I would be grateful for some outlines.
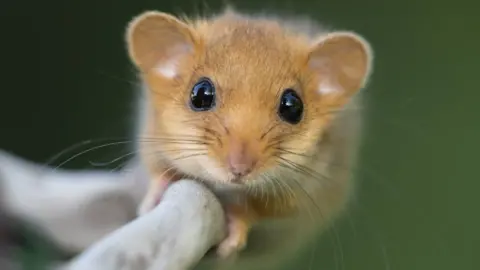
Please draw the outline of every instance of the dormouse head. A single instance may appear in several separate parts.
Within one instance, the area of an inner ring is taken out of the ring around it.
[[[151,99],[154,123],[150,134],[144,135],[152,139],[149,143],[152,153],[185,174],[216,183],[230,183],[247,186],[259,183],[283,169],[294,169],[296,164],[305,164],[337,111],[341,110],[364,85],[370,73],[372,57],[368,43],[355,33],[343,32],[320,33],[316,39],[289,31],[276,21],[259,18],[245,17],[229,12],[215,18],[190,21],[160,12],[147,12],[132,20],[128,28],[127,35],[128,53],[148,88]]]

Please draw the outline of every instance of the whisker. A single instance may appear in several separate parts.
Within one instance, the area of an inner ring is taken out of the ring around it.
[[[172,159],[172,161],[176,161],[185,159],[197,156],[202,156],[207,154],[207,153],[205,150],[204,152],[196,153],[188,155],[175,158]]]
[[[192,122],[191,124],[200,130],[204,131],[207,134],[213,137],[213,140],[211,141],[216,140],[221,146],[222,142],[220,138],[221,136],[221,134],[220,133],[202,124],[198,124],[196,119],[193,121],[190,119],[184,121],[185,123],[189,123]],[[209,139],[211,139],[210,137]]]
[[[197,147],[195,148],[184,148],[166,149],[158,150],[158,152],[163,153],[174,153],[179,152],[196,151],[201,150],[206,151],[206,148],[204,147]]]
[[[181,134],[176,136],[168,137],[157,137],[146,139],[139,139],[136,141],[143,142],[152,142],[150,141],[157,142],[166,142],[170,141],[181,142],[203,142],[206,140],[203,138],[198,137],[182,138]]]
[[[272,185],[273,195],[276,199],[276,197],[280,197],[282,198],[282,202],[285,208],[286,207],[288,206],[288,202],[286,198],[286,191],[283,190],[281,185],[279,185],[275,178],[271,177],[268,177],[268,175],[266,175],[267,178],[271,184]]]
[[[340,169],[353,173],[357,175],[362,176],[374,181],[376,183],[389,191],[396,199],[398,195],[397,193],[398,189],[390,182],[384,180],[384,178],[368,165],[361,161],[362,160],[357,161],[358,166],[352,166],[339,162],[327,160],[324,160],[320,158],[316,158],[316,162],[326,165],[329,167]],[[293,155],[304,156],[300,153],[293,148],[289,148],[288,153]],[[310,156],[304,155],[308,158]]]
[[[92,140],[86,140],[78,143],[76,143],[62,150],[48,159],[46,161],[44,164],[45,166],[49,166],[50,164],[54,162],[62,155],[81,146],[83,146],[93,142]]]
[[[260,136],[260,140],[261,140],[273,130],[277,127],[280,126],[280,123],[276,123],[273,125],[265,132]]]
[[[98,167],[107,166],[112,164],[127,157],[131,156],[137,153],[137,151],[134,151],[120,156],[110,161],[106,162],[95,162],[89,161],[89,164],[93,166]]]
[[[216,119],[220,125],[221,125],[224,130],[225,134],[229,134],[229,131],[227,127],[225,126],[223,121],[217,113],[213,113],[213,115]],[[221,105],[220,103],[219,105]]]
[[[211,134],[211,135],[216,137],[220,137],[220,134],[216,131],[207,127],[203,127],[203,130],[207,133]]]
[[[93,151],[99,149],[104,148],[110,146],[118,145],[128,143],[131,141],[123,141],[121,142],[116,142],[105,144],[98,146],[93,147],[83,151],[74,155],[62,162],[54,168],[53,167],[53,171],[55,171],[59,168],[65,164],[78,157],[82,155]]]
[[[123,162],[122,163],[111,170],[110,171],[110,172],[114,172],[119,171],[119,170],[124,168],[129,162],[131,160],[127,160]]]
[[[385,247],[379,244],[381,249],[382,254],[382,258],[384,262],[386,269],[388,269],[390,268],[390,264],[388,259],[388,255],[386,252]],[[335,226],[332,226],[332,232],[333,232],[336,239],[336,242],[341,243],[341,242],[338,231],[337,230]],[[343,261],[343,257],[344,257],[343,251],[340,251],[340,260]],[[353,171],[359,170],[355,167],[353,167],[349,169]],[[365,166],[362,166],[362,170],[365,171]],[[342,268],[344,268],[343,263],[341,264]],[[334,163],[329,163],[329,165],[333,165]],[[339,166],[341,164],[335,164],[335,165]],[[351,221],[351,217],[349,217],[349,221]],[[353,224],[351,222],[351,224],[353,228]]]
[[[313,156],[296,152],[292,150],[290,150],[286,148],[278,147],[274,147],[275,150],[283,154],[289,154],[308,158]]]
[[[206,152],[204,148],[179,148],[179,149],[155,150],[149,151],[151,152],[147,152],[141,153],[146,156],[155,155],[159,155],[161,156],[167,153],[170,154],[181,153],[179,154],[192,153],[198,153],[200,149]],[[125,157],[129,155],[133,155],[137,153],[138,153],[138,151],[136,152],[132,152],[124,155],[118,158],[116,158],[116,160],[120,160],[120,159]]]
[[[282,197],[283,201],[283,207],[288,207],[290,206],[289,202],[296,198],[294,191],[292,190],[290,186],[286,184],[282,181],[280,181],[276,178],[265,173],[264,177],[265,177],[271,181],[273,185],[274,195],[276,197]],[[276,191],[277,187],[278,185],[278,192]]]
[[[207,145],[208,143],[204,141],[182,141],[173,140],[169,141],[158,141],[158,143],[163,143],[165,145],[175,145],[179,144],[184,145]]]
[[[321,218],[321,219],[325,220],[323,213],[320,208],[315,202],[315,201],[300,183],[295,178],[291,178],[290,181],[277,181],[283,183],[293,192],[294,196],[296,202],[302,205],[301,207],[307,211],[308,215],[314,224],[315,223],[320,222],[312,212],[307,202],[300,200],[301,198],[296,195],[296,192],[292,191],[295,189],[288,183],[292,182],[296,184],[303,195],[308,198],[311,203],[310,205],[314,207],[317,211]],[[334,249],[334,253],[335,269],[339,269],[338,259],[339,260],[337,253],[339,248],[337,243],[336,238],[332,237],[330,232],[330,240],[333,245]]]
[[[313,179],[320,180],[326,180],[329,182],[331,179],[325,175],[324,175],[305,166],[279,156],[276,156],[280,161],[277,162],[285,167],[283,168],[288,168],[304,175],[312,177]]]
[[[261,191],[261,201],[265,203],[265,206],[263,207],[267,207],[268,206],[269,198],[270,197],[268,193],[269,193],[267,188],[266,188],[267,184],[269,184],[271,183],[267,180],[269,179],[262,179],[264,180],[262,184],[258,185]],[[265,190],[266,189],[266,192]]]
[[[297,198],[296,194],[290,185],[287,184],[289,183],[286,183],[277,179],[276,181],[279,185],[283,186],[283,189],[287,191],[289,195],[289,201],[287,201],[287,198],[285,198],[286,204],[291,204],[289,203],[293,200],[296,200]]]
[[[344,270],[344,253],[343,249],[338,232],[333,222],[332,224],[332,229],[334,237],[334,239],[332,242],[335,248],[333,249],[338,250],[340,257],[340,268]],[[299,188],[300,191],[302,191],[302,194],[306,195],[307,199],[310,201],[312,206],[314,206],[321,218],[325,221],[327,220],[323,214],[321,208],[317,205],[315,201],[311,196],[305,189],[302,184],[298,182],[299,181],[294,178],[290,178]],[[336,268],[338,269],[337,260],[335,260],[336,264]],[[311,212],[309,212],[310,214],[311,216]]]
[[[138,143],[161,143],[166,146],[175,144],[182,145],[206,145],[212,142],[208,139],[199,139],[198,136],[192,136],[181,134],[175,134],[175,136],[142,137],[139,137],[131,139],[125,139],[125,137],[113,137],[107,138],[89,139],[72,145],[61,151],[50,158],[44,163],[44,166],[50,166],[53,162],[66,153],[67,153],[83,146],[97,142],[113,140],[113,142],[102,144],[103,145],[94,146],[75,154],[67,158],[55,167],[53,171],[57,170],[69,162],[85,154],[108,147]],[[104,166],[112,164],[123,158],[134,154],[133,152],[108,162],[89,162],[93,166]]]
[[[120,140],[125,142],[126,143],[133,142],[131,141],[127,141],[127,138],[123,137],[110,137],[112,138],[107,138],[89,139],[75,143],[67,147],[51,157],[44,162],[44,165],[47,166],[51,165],[54,162],[64,154],[65,154],[70,151],[72,151],[82,146],[83,146],[97,142],[113,140]]]
[[[265,149],[268,149],[275,146],[280,144],[280,143],[284,141],[285,138],[288,138],[289,134],[280,134],[276,136],[269,140],[269,145],[268,143],[265,147]]]
[[[45,165],[48,165],[52,163],[62,155],[79,147],[97,142],[108,141],[112,141],[118,143],[122,142],[122,143],[145,142],[155,142],[161,140],[165,141],[170,140],[177,139],[175,140],[179,141],[183,138],[187,138],[183,140],[186,140],[196,138],[196,141],[203,141],[197,136],[192,136],[177,134],[175,134],[170,137],[162,136],[164,137],[109,137],[105,138],[89,139],[75,143],[67,147],[51,157],[45,161]],[[195,140],[190,140],[193,141]]]

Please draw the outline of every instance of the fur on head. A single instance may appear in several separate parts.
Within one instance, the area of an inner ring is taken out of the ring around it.
[[[194,20],[182,19],[165,13],[152,11],[146,12],[132,20],[127,29],[127,44],[130,58],[139,71],[149,91],[153,113],[149,134],[156,143],[148,143],[149,155],[155,155],[184,174],[216,183],[230,183],[250,185],[261,182],[264,176],[286,169],[292,170],[292,164],[305,164],[334,116],[366,83],[371,71],[372,54],[369,44],[360,36],[351,32],[339,32],[319,33],[316,38],[289,31],[281,22],[270,19],[249,17],[238,14],[230,10],[216,17]]]

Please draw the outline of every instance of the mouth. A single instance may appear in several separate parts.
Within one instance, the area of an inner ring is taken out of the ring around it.
[[[242,185],[243,183],[244,177],[240,176],[234,176],[230,179],[229,183],[230,182],[235,185]]]
[[[249,183],[249,177],[248,177],[245,175],[232,175],[227,179],[226,184],[234,188],[241,189],[247,188],[247,187]]]

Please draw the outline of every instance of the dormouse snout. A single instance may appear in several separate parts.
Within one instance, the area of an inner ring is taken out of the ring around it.
[[[234,138],[232,138],[229,144],[226,161],[226,165],[228,169],[233,176],[234,177],[233,182],[240,182],[246,176],[253,171],[258,161],[258,156],[253,145],[245,140]]]

